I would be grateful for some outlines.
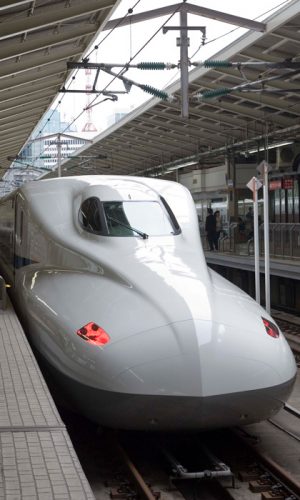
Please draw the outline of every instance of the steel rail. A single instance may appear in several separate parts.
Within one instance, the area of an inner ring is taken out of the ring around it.
[[[291,492],[299,497],[300,497],[300,483],[286,470],[274,460],[266,453],[262,451],[257,449],[254,445],[247,441],[246,437],[242,436],[238,431],[233,431],[237,438],[241,440],[257,458],[257,460],[264,464],[265,468],[269,471],[272,476],[278,480],[280,480],[285,487]]]
[[[120,445],[121,444],[116,443],[115,445],[118,452],[124,461],[129,471],[132,476],[137,487],[141,495],[141,498],[148,500],[156,500],[156,496],[153,494],[141,475],[125,451]]]

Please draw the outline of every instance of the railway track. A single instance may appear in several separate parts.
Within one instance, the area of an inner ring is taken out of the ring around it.
[[[284,334],[290,345],[290,346],[295,354],[297,363],[300,363],[300,318],[283,312],[277,311],[272,311],[272,315],[278,324],[281,330]]]
[[[164,500],[257,500],[259,492],[261,500],[300,500],[300,486],[291,475],[267,455],[256,448],[257,440],[240,429],[235,431],[222,431],[186,436],[154,436],[126,433],[113,438],[113,442],[109,448],[115,459],[115,466],[111,478],[107,480],[110,498],[121,500],[131,499]],[[227,471],[225,475],[217,473]],[[216,454],[221,458],[215,459]]]
[[[79,417],[72,418],[71,424],[67,426],[74,445],[97,500],[157,500],[261,500],[300,500],[300,486],[290,473],[278,464],[267,447],[265,452],[259,449],[262,439],[257,438],[255,431],[235,430],[212,431],[207,433],[179,434],[151,434],[147,433],[99,431],[96,426]],[[268,422],[263,422],[275,433],[273,441],[280,443],[279,437],[286,434],[285,430],[275,427]],[[295,421],[297,427],[299,420],[298,411],[288,405],[283,413]],[[300,443],[288,434],[286,438],[292,440],[300,453]],[[225,475],[219,477],[211,472],[227,471]],[[261,423],[255,425],[260,428]]]
[[[261,493],[261,500],[275,499],[278,500],[300,500],[300,484],[287,469],[274,460],[269,453],[257,448],[257,443],[253,437],[242,431],[238,430],[238,439],[240,439],[245,443],[246,447],[249,451],[250,462],[243,469],[239,471],[239,476],[241,480],[249,483],[249,490],[255,493]]]
[[[300,432],[294,432],[285,424],[280,423],[276,418],[274,419],[269,419],[268,422],[300,443]],[[299,426],[300,414],[299,410],[298,410],[290,405],[286,404],[282,410],[286,412],[290,415],[297,419],[297,427]]]

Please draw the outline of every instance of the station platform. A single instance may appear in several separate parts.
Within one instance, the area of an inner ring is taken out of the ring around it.
[[[45,500],[68,499],[73,500],[94,499],[93,493],[82,469],[64,424],[61,419],[19,321],[8,298],[5,310],[0,308],[0,500],[31,500],[40,499]]]
[[[208,265],[217,265],[255,272],[255,264],[253,255],[242,255],[235,253],[230,253],[219,251],[205,251],[205,256]],[[270,258],[270,271],[271,275],[292,279],[296,280],[300,280],[299,258],[294,260],[288,259]],[[260,272],[264,274],[264,257],[260,257]]]

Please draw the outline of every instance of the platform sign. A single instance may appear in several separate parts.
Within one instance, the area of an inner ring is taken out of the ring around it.
[[[261,176],[265,176],[267,174],[271,171],[272,171],[272,167],[264,160],[258,165],[257,170],[257,172],[261,174]]]
[[[256,192],[262,187],[262,182],[261,184],[260,180],[255,177],[253,177],[247,184],[247,186],[253,193]]]
[[[279,189],[283,188],[282,187],[282,180],[280,179],[276,179],[278,180],[270,180],[269,183],[269,190],[271,191]]]
[[[294,180],[292,179],[283,179],[282,182],[282,188],[285,189],[292,189],[294,185]]]

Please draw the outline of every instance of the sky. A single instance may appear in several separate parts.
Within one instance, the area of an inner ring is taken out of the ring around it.
[[[98,44],[98,49],[91,52],[89,62],[117,64],[127,64],[132,58],[132,65],[141,62],[169,62],[177,65],[179,61],[179,49],[176,45],[176,39],[179,35],[179,31],[169,31],[165,34],[162,33],[162,26],[167,20],[167,26],[179,26],[179,14],[175,14],[169,21],[167,16],[115,29],[108,35],[108,31],[103,32],[93,44],[90,51]],[[189,55],[191,61],[202,61],[209,58],[236,39],[244,34],[247,30],[239,27],[206,18],[188,14],[188,26],[206,26],[206,39],[204,47],[202,43],[202,31],[189,31],[190,42]],[[95,102],[90,115],[91,120],[97,128],[96,135],[107,128],[110,117],[115,113],[122,112],[129,112],[153,96],[133,85],[129,93],[125,94],[118,94],[118,100],[114,102],[110,100],[103,101],[104,97],[100,95]],[[285,5],[288,1],[272,0],[253,0],[249,2],[239,2],[235,0],[190,0],[189,3],[243,17],[260,21],[272,14],[275,8]],[[72,122],[77,126],[77,130],[81,131],[89,117],[84,110],[95,97],[94,95],[78,94],[71,93],[58,96],[61,102],[58,106],[63,121]],[[169,70],[157,71],[130,69],[123,75],[134,81],[143,84],[147,84],[161,90],[180,78],[179,68]],[[139,13],[177,3],[177,0],[121,0],[111,19],[126,16],[129,8],[133,8],[133,14]],[[98,82],[96,87],[98,90],[121,91],[125,90],[123,83],[100,71]],[[94,74],[87,76],[83,70],[79,70],[71,84],[71,89],[85,89],[87,85],[92,85],[94,81]],[[121,69],[113,68],[116,73]]]

